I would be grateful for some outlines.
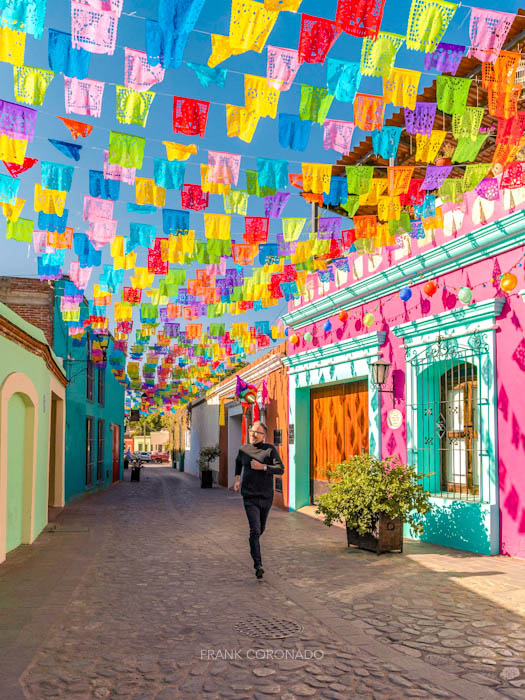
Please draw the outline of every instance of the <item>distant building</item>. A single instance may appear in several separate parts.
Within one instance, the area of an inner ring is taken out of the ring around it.
[[[66,374],[61,361],[50,347],[42,330],[30,324],[0,302],[0,437],[0,562],[4,561],[6,554],[22,544],[31,544],[48,523],[48,507],[64,506],[64,453]]]
[[[0,300],[23,318],[41,329],[54,352],[63,359],[68,382],[66,394],[65,473],[65,501],[69,502],[82,495],[105,487],[122,478],[123,462],[122,458],[124,427],[124,389],[113,376],[108,363],[104,369],[97,368],[91,360],[90,345],[93,337],[90,330],[87,334],[86,343],[80,347],[74,346],[60,312],[60,298],[64,292],[65,280],[54,282],[42,282],[36,279],[9,277],[0,277]],[[113,342],[110,336],[109,353]]]

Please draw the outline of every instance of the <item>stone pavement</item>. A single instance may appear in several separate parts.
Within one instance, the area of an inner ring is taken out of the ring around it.
[[[247,525],[240,497],[223,489],[200,490],[197,479],[162,466],[145,468],[140,484],[126,481],[65,508],[56,519],[56,532],[45,531],[31,547],[18,548],[0,568],[0,700],[35,698],[162,700],[313,698],[326,700],[428,698],[464,698],[468,699],[525,698],[525,561],[496,557],[483,557],[408,541],[404,554],[378,555],[346,548],[343,528],[327,528],[312,516],[273,509],[262,542],[266,577],[261,584],[255,579],[248,550]]]

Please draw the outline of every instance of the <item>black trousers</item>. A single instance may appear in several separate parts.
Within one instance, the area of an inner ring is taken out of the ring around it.
[[[273,501],[273,496],[271,497],[244,497],[244,505],[249,523],[250,533],[249,537],[250,551],[254,564],[254,568],[262,567],[262,563],[259,538],[264,532],[267,520]]]

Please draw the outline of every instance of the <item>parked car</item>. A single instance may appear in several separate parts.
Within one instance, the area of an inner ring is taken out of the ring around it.
[[[170,461],[168,452],[152,452],[151,455],[151,461],[154,463],[166,463]]]
[[[151,453],[146,451],[140,451],[142,452],[137,452],[133,453],[132,458],[132,459],[135,458],[139,459],[143,462],[151,462]]]

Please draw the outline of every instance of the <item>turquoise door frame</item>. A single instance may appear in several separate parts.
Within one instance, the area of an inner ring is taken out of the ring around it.
[[[289,383],[289,426],[293,426],[294,440],[289,445],[289,510],[294,511],[310,503],[310,390],[315,387],[339,384],[345,382],[364,379],[368,381],[369,419],[369,451],[377,456],[381,457],[381,414],[380,394],[371,381],[370,365],[378,356],[380,346],[384,343],[386,332],[380,331],[318,348],[312,349],[283,358],[283,363],[288,367]]]
[[[485,399],[479,407],[479,433],[484,449],[479,455],[480,465],[480,496],[478,500],[465,500],[443,497],[439,495],[431,496],[432,510],[424,516],[424,530],[420,539],[434,543],[483,554],[497,554],[499,550],[499,501],[497,419],[497,385],[495,343],[495,320],[502,311],[505,301],[501,296],[455,310],[420,319],[391,328],[395,335],[404,339],[406,356],[407,434],[407,461],[422,470],[419,461],[419,441],[429,430],[417,405],[411,407],[408,397],[418,396],[425,381],[425,373],[418,364],[417,357],[423,355],[439,341],[446,357],[454,358],[456,350],[463,342],[472,348],[483,347],[483,360],[477,377],[479,396]],[[432,486],[430,478],[426,478],[423,483],[431,492],[441,490]],[[416,537],[409,527],[405,525],[405,537]],[[438,355],[436,362],[441,362]]]

